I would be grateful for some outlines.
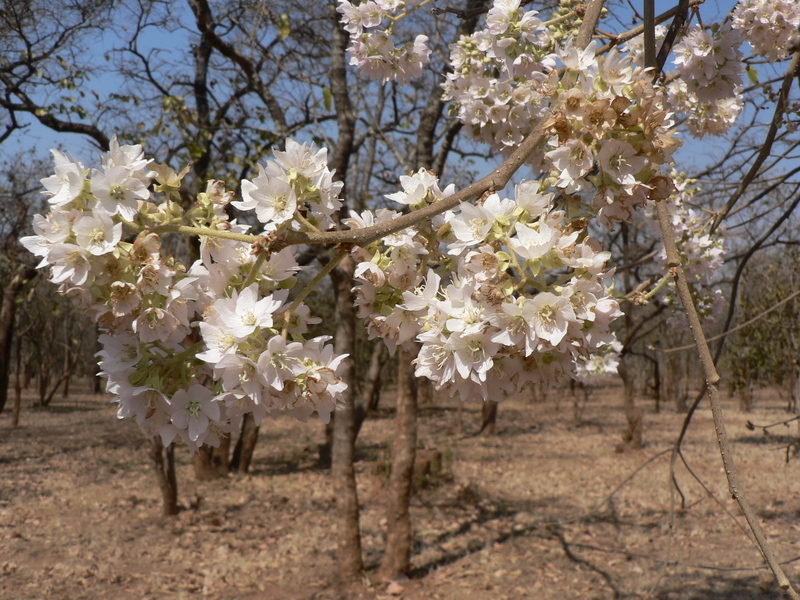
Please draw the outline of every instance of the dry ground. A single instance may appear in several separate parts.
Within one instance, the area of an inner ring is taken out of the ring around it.
[[[454,437],[455,404],[444,399],[422,409],[420,444],[443,452],[445,477],[436,485],[420,491],[412,504],[416,544],[411,577],[390,590],[371,581],[382,554],[384,497],[381,463],[385,463],[392,422],[389,409],[366,422],[358,443],[358,485],[363,504],[362,523],[367,586],[360,597],[415,600],[588,599],[625,598],[754,600],[781,597],[754,546],[740,528],[742,521],[727,491],[707,406],[696,415],[685,445],[686,458],[711,495],[680,465],[676,474],[687,508],[672,511],[680,498],[669,490],[668,449],[683,419],[671,409],[652,415],[652,401],[639,401],[645,412],[645,449],[623,454],[614,453],[622,426],[620,387],[594,392],[576,428],[568,393],[553,391],[545,401],[509,400],[500,405],[497,437]],[[322,424],[284,420],[265,422],[251,475],[213,482],[195,483],[188,453],[178,451],[181,515],[171,519],[160,518],[160,497],[148,458],[146,441],[131,422],[117,420],[105,397],[85,395],[59,401],[48,411],[23,410],[21,426],[12,430],[8,410],[0,416],[0,599],[123,600],[203,598],[225,600],[337,598],[333,581],[335,544],[330,474],[315,467],[316,445],[322,438]],[[785,418],[780,401],[765,392],[758,396],[753,414],[743,415],[728,401],[728,422],[746,487],[791,579],[800,582],[800,527],[800,459],[784,461],[796,427],[778,427],[770,437],[744,428],[748,418],[760,424]],[[466,432],[477,430],[480,406],[465,407]],[[394,398],[388,392],[382,403],[388,407]]]

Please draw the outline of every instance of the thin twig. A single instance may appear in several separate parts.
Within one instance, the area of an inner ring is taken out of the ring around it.
[[[749,320],[741,324],[718,335],[709,338],[705,341],[710,342],[718,340],[746,327],[763,318],[768,314],[794,298],[800,294],[800,290],[797,290],[785,298],[757,315]],[[695,348],[695,344],[665,349],[651,348],[654,350],[665,354],[674,352],[687,350]]]
[[[658,218],[669,267],[674,274],[679,295],[691,330],[697,346],[700,360],[705,377],[718,443],[726,474],[731,495],[737,502],[754,535],[763,556],[781,588],[794,600],[800,600],[800,595],[793,589],[760,525],[757,518],[744,492],[734,460],[723,417],[717,384],[721,379],[716,369],[692,298],[690,289],[681,265],[680,255],[674,238],[667,205],[661,201],[656,203]]]
[[[781,87],[773,116],[765,139],[758,155],[745,176],[741,181],[733,195],[716,217],[709,232],[715,231],[758,174],[760,168],[770,153],[787,105],[789,92],[800,67],[800,51],[796,51],[788,68]]]

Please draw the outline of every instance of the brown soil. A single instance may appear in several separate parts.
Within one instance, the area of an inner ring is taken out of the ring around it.
[[[623,427],[620,387],[594,392],[576,428],[568,392],[552,391],[544,401],[508,400],[500,405],[496,437],[454,437],[455,403],[442,399],[422,409],[420,444],[443,452],[443,468],[415,498],[412,509],[416,540],[411,577],[390,587],[373,582],[383,545],[384,486],[392,412],[385,410],[365,423],[358,445],[358,473],[365,559],[369,569],[355,597],[453,600],[654,598],[755,600],[781,597],[729,496],[706,404],[696,415],[684,447],[686,459],[707,490],[680,464],[675,471],[686,506],[669,486],[669,448],[684,418],[672,411],[645,415],[645,449],[619,454],[614,451]],[[174,518],[160,518],[160,496],[147,452],[148,444],[133,422],[117,420],[106,398],[77,394],[45,411],[23,410],[21,427],[11,429],[9,410],[0,416],[0,599],[78,599],[145,600],[201,598],[227,600],[339,598],[333,582],[335,547],[330,473],[316,468],[316,445],[324,438],[320,422],[265,421],[251,475],[212,482],[194,482],[189,453],[178,450],[181,514]],[[800,579],[800,510],[800,482],[797,459],[786,462],[787,445],[794,441],[795,426],[774,428],[769,436],[745,429],[746,420],[767,424],[787,417],[778,398],[765,392],[756,399],[754,413],[743,415],[728,401],[728,425],[747,491],[793,582]],[[480,405],[465,407],[466,430],[476,431],[480,423]],[[653,402],[639,401],[646,413]]]

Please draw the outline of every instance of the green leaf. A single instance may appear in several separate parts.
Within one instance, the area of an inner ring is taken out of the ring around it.
[[[756,70],[751,66],[748,66],[746,70],[748,78],[751,83],[751,84],[756,85],[758,84],[758,74]]]
[[[280,15],[279,22],[279,39],[284,40],[289,36],[291,31],[289,21],[288,15],[284,13]]]
[[[324,106],[327,111],[330,111],[332,108],[332,93],[329,87],[323,87],[323,96]]]

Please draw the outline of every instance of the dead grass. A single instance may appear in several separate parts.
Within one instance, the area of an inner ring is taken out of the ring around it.
[[[756,600],[781,597],[754,546],[727,512],[738,514],[727,490],[708,408],[697,412],[684,447],[686,458],[711,495],[679,464],[676,476],[686,501],[684,510],[669,485],[669,449],[684,417],[671,411],[645,415],[645,449],[623,454],[613,452],[623,428],[619,387],[595,392],[583,414],[583,424],[575,426],[568,391],[554,391],[541,403],[519,398],[500,404],[497,437],[454,437],[455,404],[443,399],[422,409],[420,443],[443,452],[444,473],[438,484],[419,491],[413,505],[416,545],[411,578],[393,587],[394,596],[414,600],[590,599],[623,598]],[[330,474],[316,468],[316,446],[322,439],[322,424],[284,420],[265,422],[250,476],[205,483],[194,482],[188,452],[178,451],[180,499],[186,510],[174,519],[159,518],[160,498],[147,455],[147,443],[133,423],[117,420],[106,398],[83,395],[58,403],[47,412],[23,411],[21,427],[12,430],[8,410],[0,418],[0,597],[16,600],[43,599],[301,599],[338,597],[331,582],[336,551]],[[727,402],[729,430],[747,489],[783,561],[800,557],[800,478],[796,477],[797,459],[786,463],[785,446],[794,439],[794,425],[769,436],[745,429],[747,418],[761,424],[785,417],[778,397],[762,392],[751,415],[738,414],[734,401]],[[383,544],[383,475],[391,426],[390,409],[366,421],[358,445],[358,484],[363,505],[362,528],[368,583],[380,560]],[[480,406],[466,406],[465,419],[468,432],[479,428]],[[389,597],[384,586],[368,584],[360,595],[365,598]],[[800,582],[799,561],[786,565],[790,578]],[[647,414],[653,402],[639,401]],[[613,490],[634,473],[631,479],[612,496]]]

